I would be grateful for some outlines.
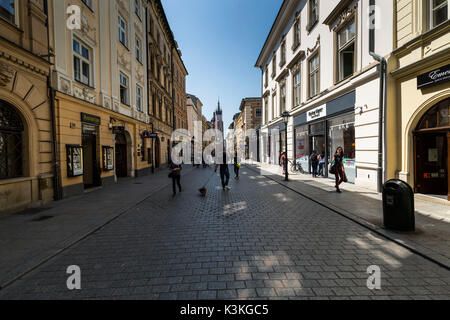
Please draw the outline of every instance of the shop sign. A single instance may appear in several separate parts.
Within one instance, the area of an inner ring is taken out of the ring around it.
[[[326,105],[325,105],[318,107],[307,112],[307,122],[313,121],[321,118],[326,117],[327,114],[326,109]]]
[[[113,130],[113,134],[124,134],[125,132],[125,127],[123,126],[114,126],[112,132]]]
[[[419,75],[417,78],[417,88],[420,89],[436,85],[450,81],[450,64],[437,69],[436,69],[425,74]]]
[[[94,124],[92,125],[100,126],[101,124],[101,118],[93,115],[82,113],[81,114],[81,122],[89,124]]]

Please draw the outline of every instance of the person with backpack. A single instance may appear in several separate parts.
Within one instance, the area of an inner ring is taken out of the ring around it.
[[[179,190],[179,192],[182,192],[181,181],[181,172],[182,168],[181,165],[176,165],[172,160],[169,167],[170,168],[170,172],[169,177],[172,178],[173,190],[173,197],[177,196],[176,195],[176,186],[178,186]]]
[[[318,171],[317,173],[318,168],[318,164],[319,160],[318,161],[318,156],[315,150],[313,150],[311,155],[310,158],[311,163],[312,173],[313,178],[317,178],[317,177]]]

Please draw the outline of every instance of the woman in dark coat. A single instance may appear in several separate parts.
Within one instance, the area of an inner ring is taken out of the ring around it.
[[[343,149],[342,147],[338,147],[335,154],[333,158],[335,168],[336,190],[338,193],[342,193],[339,186],[344,182],[345,182],[345,174],[343,160],[344,154]]]

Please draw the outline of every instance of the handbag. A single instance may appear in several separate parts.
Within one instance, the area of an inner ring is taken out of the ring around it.
[[[332,161],[332,162],[329,172],[331,174],[336,174],[336,166],[335,161]]]

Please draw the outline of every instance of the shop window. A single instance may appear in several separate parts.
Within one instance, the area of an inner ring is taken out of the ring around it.
[[[353,183],[355,182],[356,174],[355,157],[356,159],[355,138],[355,118],[354,113],[329,120],[328,123],[328,133],[329,147],[328,151],[329,159],[329,164],[338,147],[342,147],[344,152],[344,165],[348,179]]]
[[[16,24],[17,18],[16,16],[17,12],[17,4],[18,0],[1,0],[0,3],[0,17],[4,18],[7,21],[12,24]]]
[[[418,126],[418,130],[438,128],[441,127],[450,127],[449,114],[450,98],[447,98],[429,110],[422,118]]]
[[[75,38],[73,41],[73,57],[74,79],[77,81],[86,85],[91,86],[92,81],[91,78],[91,49],[84,45]]]
[[[295,128],[295,135],[296,157],[296,161],[302,165],[303,169],[309,168],[308,167],[309,151],[309,137],[308,133],[309,129],[307,125]]]
[[[352,76],[355,70],[355,23],[354,21],[339,31],[337,37],[338,66],[338,80],[340,81]]]
[[[22,147],[23,149],[22,134],[23,136],[24,127],[21,119],[14,107],[0,100],[0,179],[6,179],[19,177],[23,176]]]
[[[429,29],[431,29],[445,22],[449,19],[450,11],[449,5],[448,4],[448,0],[428,0],[427,3],[428,21]]]

